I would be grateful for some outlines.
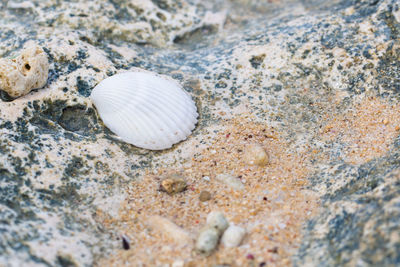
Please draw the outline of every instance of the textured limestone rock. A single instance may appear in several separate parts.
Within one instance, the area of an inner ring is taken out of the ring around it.
[[[49,70],[49,65],[47,56],[42,48],[34,44],[31,44],[23,49],[20,55],[13,59],[8,59],[6,58],[0,59],[0,89],[4,91],[13,98],[22,96],[28,93],[33,89],[41,88],[46,84]]]
[[[64,1],[44,0],[35,2],[28,8],[12,8],[11,4],[23,1],[0,2],[0,56],[5,59],[26,45],[27,40],[35,40],[45,48],[51,68],[48,78],[48,94],[36,93],[17,101],[0,103],[0,262],[8,266],[96,265],[98,259],[121,251],[121,240],[116,240],[114,225],[107,229],[98,220],[102,209],[114,209],[114,205],[103,205],[102,198],[118,199],[136,182],[164,166],[180,168],[199,147],[206,145],[223,120],[250,114],[252,120],[274,128],[296,153],[312,156],[313,174],[307,187],[321,197],[321,211],[307,225],[300,243],[288,250],[295,254],[292,262],[296,266],[337,266],[350,265],[399,266],[399,185],[400,138],[387,139],[387,148],[368,160],[361,152],[358,156],[365,162],[346,162],[346,152],[357,153],[360,144],[342,138],[344,128],[348,128],[349,139],[358,131],[365,134],[368,153],[375,150],[376,135],[370,132],[371,127],[357,127],[357,121],[370,119],[363,115],[347,117],[339,127],[331,127],[330,122],[356,109],[360,99],[374,97],[389,107],[400,104],[400,7],[397,0],[375,0],[343,1],[303,0],[259,1],[254,0],[216,1],[198,0],[110,1]],[[184,143],[172,151],[161,153],[146,152],[120,143],[101,123],[87,98],[96,83],[119,71],[132,70],[135,66],[171,76],[180,81],[201,107],[199,125],[194,137],[199,143]],[[378,116],[372,124],[383,137],[400,134],[390,119],[385,125],[385,116]],[[125,223],[118,211],[124,208],[124,201],[118,200],[112,220],[118,224]],[[285,179],[268,172],[266,164],[265,179]],[[207,14],[219,17],[211,25],[206,23]],[[154,191],[156,201],[159,197],[172,198],[165,194]],[[242,143],[257,142],[253,137],[247,136]],[[182,204],[185,209],[185,194],[178,194]],[[256,181],[249,181],[245,187],[257,187]],[[137,208],[138,228],[142,211]],[[140,265],[134,257],[129,265]],[[211,201],[200,205],[220,205]],[[218,166],[220,162],[210,162],[210,166]],[[254,265],[261,265],[256,255]],[[385,114],[383,108],[374,113]],[[194,190],[208,189],[194,186]],[[170,216],[185,214],[180,211]],[[241,182],[234,173],[235,182]],[[224,14],[229,14],[225,24]]]

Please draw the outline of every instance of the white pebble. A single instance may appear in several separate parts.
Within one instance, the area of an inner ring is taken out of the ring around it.
[[[197,239],[196,244],[196,249],[200,254],[207,255],[211,254],[211,252],[215,249],[218,244],[219,238],[220,235],[218,230],[212,227],[206,227],[201,230]]]
[[[222,212],[217,211],[213,211],[209,213],[207,217],[207,225],[208,227],[212,227],[218,230],[221,235],[228,227],[229,225],[229,223],[225,217]]]
[[[210,181],[210,177],[209,176],[205,176],[202,178],[206,181]]]
[[[232,225],[228,227],[228,228],[224,233],[221,240],[222,244],[226,247],[235,247],[239,246],[242,241],[244,237],[246,232],[245,229],[242,228],[238,226]]]
[[[244,186],[240,179],[232,176],[228,174],[219,174],[216,176],[216,180],[227,185],[233,189],[236,190],[243,190],[244,188]]]

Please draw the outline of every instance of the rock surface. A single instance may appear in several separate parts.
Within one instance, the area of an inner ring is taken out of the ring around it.
[[[160,168],[179,169],[204,148],[212,154],[216,148],[212,141],[223,123],[248,113],[252,121],[272,128],[269,133],[257,132],[266,143],[284,139],[286,146],[281,149],[309,159],[308,185],[298,178],[295,191],[257,189],[257,182],[282,180],[281,185],[299,165],[294,156],[285,158],[287,165],[281,162],[281,155],[268,147],[271,165],[279,163],[288,176],[278,177],[267,168],[263,177],[249,181],[241,192],[224,191],[225,198],[236,197],[231,203],[213,196],[219,191],[211,191],[213,200],[201,204],[203,209],[224,208],[228,212],[235,207],[248,211],[248,217],[237,219],[246,224],[250,240],[259,233],[273,242],[295,241],[291,246],[268,249],[268,253],[258,253],[250,243],[230,251],[240,266],[252,265],[339,266],[399,266],[400,169],[400,6],[397,0],[306,0],[258,1],[254,0],[210,1],[183,0],[83,1],[59,1],[49,0],[28,2],[14,0],[0,2],[0,57],[6,58],[19,54],[31,39],[44,49],[49,63],[49,74],[45,88],[9,102],[0,101],[0,266],[70,266],[113,265],[106,261],[114,255],[128,265],[140,264],[138,256],[126,259],[119,252],[134,252],[138,242],[132,242],[130,250],[122,250],[119,227],[132,222],[139,229],[138,240],[150,240],[161,253],[142,256],[152,266],[168,263],[168,259],[157,259],[165,254],[174,255],[172,262],[226,264],[217,257],[193,259],[189,252],[181,261],[172,247],[156,245],[159,240],[141,224],[152,214],[150,209],[140,210],[147,204],[144,200],[168,203],[154,188],[148,188],[149,198],[129,197],[133,181],[145,182]],[[93,87],[105,78],[119,72],[139,68],[173,76],[196,101],[200,112],[199,124],[191,138],[167,151],[151,152],[121,142],[104,126],[88,98]],[[304,220],[309,219],[303,231],[290,233],[281,241],[277,236],[295,224],[285,212],[306,197],[295,198],[307,188],[319,199],[320,209],[315,213],[303,208]],[[186,215],[187,196],[192,190],[198,203],[197,184],[191,183],[192,188],[176,195],[179,202],[172,221]],[[139,201],[133,219],[127,217],[126,203]],[[197,221],[205,221],[206,213],[184,228],[193,233],[199,231]],[[259,190],[258,202],[248,203],[250,190]],[[274,205],[271,212],[258,212],[254,205]],[[228,164],[222,160],[209,162],[208,168]],[[241,136],[238,145],[251,141],[255,136]],[[233,132],[223,132],[227,146]]]

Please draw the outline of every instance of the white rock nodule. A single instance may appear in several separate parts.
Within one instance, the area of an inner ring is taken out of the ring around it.
[[[152,150],[161,150],[169,148],[174,144],[186,139],[190,135],[196,124],[198,115],[196,105],[189,95],[175,82],[161,77],[155,74],[146,72],[128,72],[115,75],[108,78],[99,83],[93,90],[90,97],[96,107],[101,118],[106,126],[124,141],[139,147]]]
[[[200,232],[195,245],[196,251],[204,255],[208,255],[212,253],[218,244],[219,239],[220,235],[219,231],[215,228],[211,227],[204,227]]]
[[[229,224],[229,223],[225,217],[222,212],[217,211],[213,211],[208,214],[206,222],[207,226],[210,227],[217,229],[220,234],[221,234],[228,228]]]
[[[20,55],[15,58],[11,59],[6,58],[0,59],[0,89],[6,92],[10,97],[15,98],[28,94],[33,89],[40,88],[46,85],[48,76],[49,65],[47,56],[43,49],[35,44],[30,44],[24,49]]]
[[[241,227],[233,225],[232,225],[228,227],[224,233],[221,239],[221,243],[226,247],[235,247],[239,246],[243,239],[246,233],[245,229]]]

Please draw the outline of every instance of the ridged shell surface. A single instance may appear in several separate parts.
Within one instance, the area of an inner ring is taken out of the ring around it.
[[[196,124],[198,115],[196,107],[194,102],[188,94],[176,83],[151,73],[141,72],[126,72],[109,77],[98,84],[93,90],[90,97],[96,107],[101,118],[106,126],[126,142],[142,148],[153,150],[160,150],[169,148],[174,144],[186,139],[190,135]]]

